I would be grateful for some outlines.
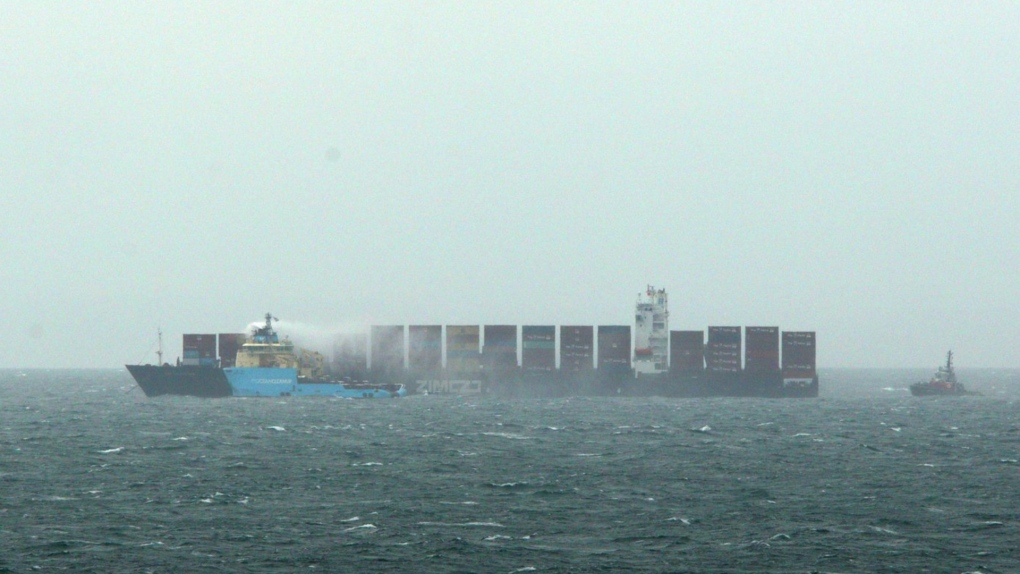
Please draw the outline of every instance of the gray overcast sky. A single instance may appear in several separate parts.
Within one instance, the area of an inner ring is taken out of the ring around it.
[[[1019,367],[1020,337],[1020,174],[1020,2],[590,3],[5,2],[0,7],[0,314],[7,330],[0,367],[110,367],[143,359],[161,325],[171,354],[179,354],[181,333],[239,331],[268,310],[286,320],[312,325],[410,323],[631,324],[635,295],[649,283],[669,289],[672,329],[728,325],[770,325],[818,332],[818,366],[933,366],[953,347],[961,366]]]

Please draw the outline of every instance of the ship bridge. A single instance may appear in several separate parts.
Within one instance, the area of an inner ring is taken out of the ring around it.
[[[669,337],[668,316],[668,296],[665,289],[656,289],[650,284],[644,293],[638,295],[635,317],[634,366],[635,375],[663,373],[669,370],[668,353]]]

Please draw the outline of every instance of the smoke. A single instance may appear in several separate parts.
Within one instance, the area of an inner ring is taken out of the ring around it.
[[[286,320],[273,320],[273,326],[280,338],[288,337],[295,345],[301,348],[319,352],[327,356],[332,352],[333,345],[337,337],[345,334],[368,333],[368,326],[362,324],[350,323],[327,327],[294,321]],[[248,324],[248,334],[254,329],[264,327],[265,319]]]

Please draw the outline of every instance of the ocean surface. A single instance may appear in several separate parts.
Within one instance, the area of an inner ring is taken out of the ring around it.
[[[145,398],[124,370],[0,370],[0,572],[772,572],[1017,572],[1020,567],[1020,370],[959,370],[960,378],[984,397],[911,398],[905,386],[932,374],[927,370],[823,370],[820,399],[734,399],[586,398],[505,401],[492,398],[424,397],[385,400]]]

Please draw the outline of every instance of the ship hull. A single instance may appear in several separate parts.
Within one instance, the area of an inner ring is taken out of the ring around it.
[[[910,391],[913,396],[924,397],[934,396],[943,397],[975,396],[977,393],[942,388],[924,384],[916,384],[910,386]]]
[[[147,397],[153,397],[165,395],[190,396],[209,398],[229,397],[232,393],[222,368],[206,366],[186,366],[126,365],[127,369]]]
[[[636,377],[632,371],[608,373],[593,370],[577,372],[551,371],[514,371],[475,377],[451,374],[445,377],[415,378],[412,387],[420,394],[488,394],[508,398],[545,398],[610,396],[700,398],[721,397],[796,398],[817,398],[819,393],[818,377],[785,379],[780,372],[716,372],[700,371],[681,373],[642,374]]]
[[[642,374],[635,377],[633,372],[603,373],[594,370],[585,372],[549,371],[515,371],[473,377],[451,373],[435,376],[409,378],[407,387],[420,394],[485,394],[508,398],[544,398],[608,396],[700,398],[721,397],[801,398],[818,398],[818,378],[792,380],[783,378],[779,372],[753,373],[746,372],[718,373],[700,371],[685,373]],[[126,365],[129,371],[146,396],[176,395],[215,398],[234,396],[256,397],[311,396],[353,398],[387,398],[404,395],[408,392],[402,382],[383,384],[354,383],[328,380],[312,381],[297,376],[296,368],[225,368],[193,366]],[[911,387],[914,396],[962,396],[957,393],[919,391]]]
[[[223,368],[225,377],[233,396],[246,397],[267,397],[310,396],[344,398],[392,398],[405,395],[406,391],[401,384],[379,384],[355,383],[331,380],[310,380],[298,376],[296,368]]]

